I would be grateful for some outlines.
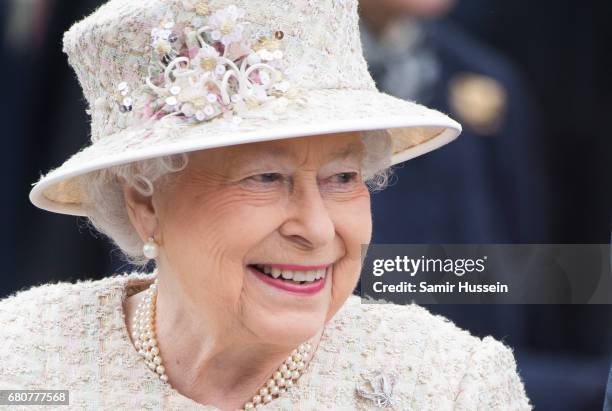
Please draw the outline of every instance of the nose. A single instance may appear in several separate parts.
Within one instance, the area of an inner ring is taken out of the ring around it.
[[[323,247],[331,242],[335,236],[335,225],[323,198],[319,190],[317,183],[310,180],[306,182],[302,180],[301,182],[294,184],[287,205],[288,209],[287,214],[287,218],[283,223],[280,229],[281,234],[295,242],[300,246],[314,249]]]

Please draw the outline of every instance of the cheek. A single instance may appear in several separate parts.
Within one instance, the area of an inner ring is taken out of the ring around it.
[[[210,257],[229,256],[235,258],[239,256],[240,243],[249,243],[249,239],[255,237],[266,228],[278,213],[275,207],[246,195],[239,189],[228,188],[224,190],[217,189],[210,193],[196,195],[179,202],[173,202],[164,218],[167,223],[167,231],[173,233],[174,237],[182,236],[192,240],[187,246],[198,246],[203,251],[208,252]],[[199,245],[208,245],[203,250]],[[236,253],[230,252],[236,248]],[[256,210],[257,218],[254,217]]]
[[[177,200],[172,203],[164,214],[162,227],[165,253],[169,264],[175,274],[179,276],[186,290],[195,290],[206,294],[206,298],[220,300],[225,304],[236,304],[240,294],[244,277],[244,257],[251,249],[274,229],[279,213],[272,205],[246,197],[240,190],[228,189],[221,192],[218,188],[211,194],[203,194]]]

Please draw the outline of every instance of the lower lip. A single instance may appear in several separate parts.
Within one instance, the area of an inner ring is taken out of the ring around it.
[[[261,272],[251,267],[247,267],[254,275],[264,282],[276,288],[296,294],[307,295],[314,295],[324,288],[326,280],[330,272],[329,266],[324,277],[311,283],[306,283],[301,285],[288,283],[280,279],[276,279]]]

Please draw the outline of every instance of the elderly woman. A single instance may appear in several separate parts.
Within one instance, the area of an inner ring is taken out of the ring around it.
[[[131,262],[155,267],[151,273],[127,273],[96,281],[48,284],[22,291],[0,302],[0,389],[67,389],[73,408],[126,409],[291,410],[420,409],[530,409],[510,348],[489,337],[481,340],[417,306],[369,305],[352,296],[362,265],[362,249],[371,239],[370,191],[384,188],[393,165],[441,146],[459,135],[460,125],[440,113],[378,92],[367,71],[359,41],[356,1],[351,0],[318,2],[242,0],[229,5],[222,1],[170,0],[113,0],[66,32],[63,45],[86,95],[92,120],[92,144],[46,175],[33,188],[30,198],[36,206],[50,211],[87,217],[93,226],[119,246]]]

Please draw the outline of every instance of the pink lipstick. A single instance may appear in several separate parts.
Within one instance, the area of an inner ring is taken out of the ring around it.
[[[331,265],[315,266],[278,265],[270,265],[273,267],[281,269],[306,270],[313,270],[328,267],[325,276],[317,280],[300,284],[290,280],[286,280],[281,277],[275,278],[258,270],[258,269],[253,266],[249,265],[248,268],[250,272],[263,282],[278,289],[301,295],[314,295],[324,288],[328,276],[331,272]],[[298,268],[287,268],[289,267],[300,267]]]

